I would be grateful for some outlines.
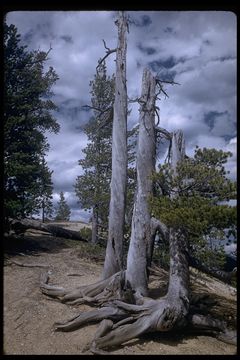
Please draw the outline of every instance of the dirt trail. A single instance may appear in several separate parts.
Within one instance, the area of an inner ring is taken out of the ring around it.
[[[60,303],[42,294],[39,288],[39,276],[47,269],[36,267],[21,267],[10,262],[12,260],[28,264],[48,264],[51,271],[51,284],[62,285],[69,288],[79,285],[92,283],[99,279],[102,269],[102,264],[95,262],[91,259],[81,258],[81,246],[75,244],[75,248],[69,247],[70,241],[67,246],[63,241],[36,233],[34,238],[32,233],[28,240],[31,241],[31,246],[35,244],[34,252],[28,253],[29,244],[16,254],[11,254],[5,262],[4,271],[4,351],[5,355],[16,354],[34,355],[57,354],[83,354],[85,348],[91,341],[98,325],[89,325],[74,332],[53,332],[53,322],[70,318],[82,311],[90,309],[88,305],[71,306]],[[147,334],[140,339],[135,339],[116,349],[112,350],[113,354],[125,354],[159,355],[182,354],[226,355],[236,353],[236,346],[224,343],[210,336],[171,334]],[[79,274],[72,277],[68,274]]]

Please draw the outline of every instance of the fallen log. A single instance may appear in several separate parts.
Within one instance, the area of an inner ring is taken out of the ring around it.
[[[11,264],[12,264],[23,267],[34,267],[49,268],[49,265],[45,264],[37,264],[39,263],[34,264],[30,264],[24,263],[14,260],[8,260],[8,263]]]
[[[233,278],[237,276],[237,270],[236,266],[232,271],[229,272],[215,268],[209,267],[204,264],[197,259],[191,256],[189,256],[189,265],[203,272],[220,280],[225,282],[226,283],[231,284]]]
[[[50,233],[54,236],[69,239],[77,240],[87,242],[89,241],[85,239],[81,236],[79,232],[63,228],[59,226],[50,224],[45,224],[39,221],[31,219],[9,219],[9,224],[11,229],[15,231],[16,234],[20,234],[25,232],[25,231],[29,229],[33,229],[43,231]]]

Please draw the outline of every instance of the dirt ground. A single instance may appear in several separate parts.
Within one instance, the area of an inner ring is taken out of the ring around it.
[[[79,285],[92,283],[99,279],[102,268],[102,262],[96,262],[93,257],[87,258],[82,256],[82,244],[71,241],[68,242],[35,232],[29,233],[27,238],[18,242],[11,247],[8,238],[8,245],[5,251],[4,274],[4,355],[44,355],[48,354],[55,355],[80,355],[84,353],[87,345],[91,342],[98,325],[90,325],[72,332],[53,332],[53,322],[69,319],[80,312],[89,310],[90,306],[84,305],[70,306],[61,303],[42,294],[39,287],[39,279],[42,272],[51,270],[50,283],[70,288]],[[130,341],[119,347],[111,350],[111,354],[134,355],[178,355],[182,354],[225,355],[236,354],[236,346],[224,343],[210,336],[191,334],[186,335],[182,334],[152,333]],[[44,264],[49,266],[48,268],[34,267],[24,267],[14,264],[14,262],[29,264]],[[228,293],[231,298],[236,306],[236,295]],[[157,286],[156,281],[150,286]]]

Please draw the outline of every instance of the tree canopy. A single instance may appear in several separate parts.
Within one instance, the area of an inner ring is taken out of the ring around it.
[[[83,208],[92,210],[96,223],[96,228],[100,224],[106,228],[107,226],[107,219],[110,191],[109,189],[111,176],[111,157],[112,135],[113,107],[115,78],[108,76],[105,62],[102,62],[98,67],[94,80],[90,81],[91,93],[91,106],[94,115],[84,127],[84,131],[87,136],[89,141],[86,147],[82,150],[85,156],[83,159],[79,160],[79,164],[84,171],[84,174],[77,177],[75,187],[76,194]],[[96,230],[96,237],[97,237],[98,230]]]
[[[177,166],[177,176],[174,176],[169,164],[163,164],[153,176],[155,183],[155,193],[150,202],[153,215],[158,218],[169,227],[182,230],[189,242],[189,248],[191,253],[197,258],[210,266],[215,266],[224,264],[225,254],[221,246],[217,246],[213,245],[213,240],[217,239],[222,240],[236,232],[236,207],[228,205],[227,201],[236,198],[236,183],[228,178],[224,167],[229,157],[233,154],[220,150],[203,148],[203,149],[196,147],[194,157],[185,157]],[[175,190],[178,196],[171,198],[169,193]]]
[[[58,203],[58,206],[56,214],[55,220],[69,221],[70,219],[71,212],[70,208],[65,199],[64,193],[61,190],[60,195],[60,199]]]
[[[21,37],[14,25],[9,26],[4,22],[4,140],[4,169],[5,213],[5,217],[25,217],[31,214],[40,206],[37,200],[40,196],[38,184],[42,175],[42,160],[49,148],[46,135],[46,131],[57,133],[60,127],[53,115],[52,111],[58,109],[51,99],[53,94],[51,90],[52,87],[59,78],[52,67],[45,71],[48,54],[48,52],[42,51],[28,51],[27,46],[21,45]],[[45,173],[49,170],[45,166]]]

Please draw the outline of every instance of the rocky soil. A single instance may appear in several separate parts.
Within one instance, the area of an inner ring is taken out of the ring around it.
[[[59,239],[40,232],[28,232],[26,238],[15,240],[7,239],[5,243],[4,278],[3,286],[4,292],[4,355],[41,355],[52,354],[79,355],[84,354],[87,346],[93,338],[97,325],[90,325],[72,332],[53,332],[53,322],[70,318],[82,311],[86,311],[91,308],[86,305],[71,306],[63,304],[42,294],[39,288],[39,280],[41,273],[47,270],[51,271],[50,283],[70,288],[79,285],[92,283],[99,279],[102,269],[104,253],[97,248],[90,249],[90,245],[70,240]],[[222,342],[211,336],[196,334],[172,333],[152,333],[130,341],[119,347],[111,350],[111,354],[138,355],[178,355],[182,354],[225,355],[231,355],[236,353],[236,346]],[[224,317],[233,327],[236,321],[236,291],[231,287],[193,270],[191,277],[192,289],[198,293],[211,292],[212,296],[218,299],[218,305],[214,306],[212,312]],[[162,277],[152,276],[150,284],[152,296],[159,296],[159,289],[165,287],[164,272]],[[78,230],[75,223],[73,230]],[[35,265],[33,267],[20,265]],[[86,224],[79,224],[80,228]]]

